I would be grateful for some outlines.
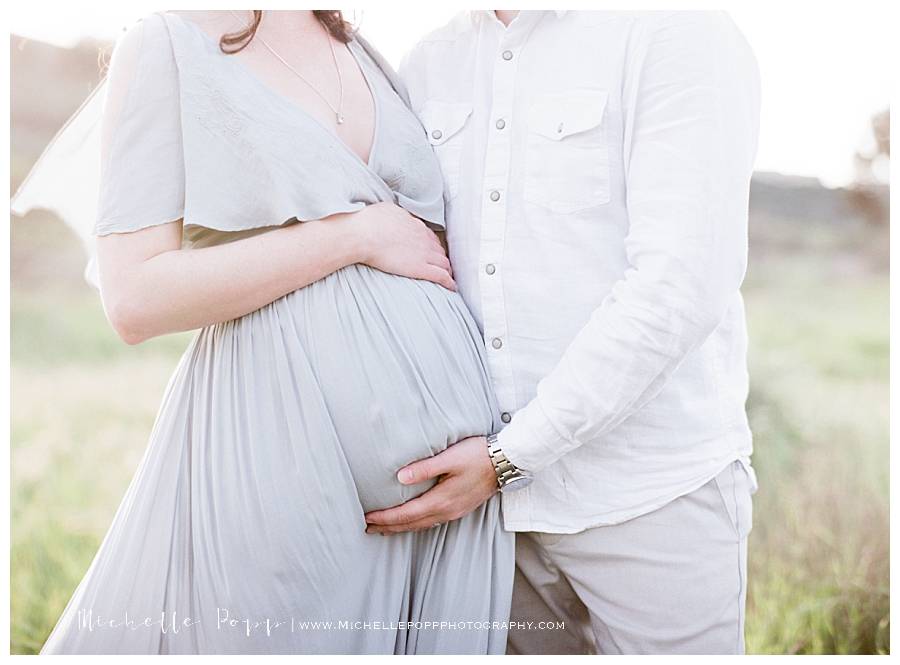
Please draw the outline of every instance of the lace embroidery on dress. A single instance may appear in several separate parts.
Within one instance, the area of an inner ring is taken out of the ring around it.
[[[212,77],[206,74],[199,74],[195,77],[202,86],[202,90],[195,93],[190,92],[191,102],[190,108],[194,111],[194,116],[201,124],[212,132],[236,137],[244,131],[246,124],[220,87],[215,83]]]

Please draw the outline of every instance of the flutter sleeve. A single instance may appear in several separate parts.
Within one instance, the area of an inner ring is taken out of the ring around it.
[[[155,14],[147,17],[131,28],[119,39],[113,52],[107,77],[105,99],[100,129],[100,178],[94,234],[99,235],[129,232],[178,220],[184,216],[185,178],[178,71],[167,24],[162,16]]]

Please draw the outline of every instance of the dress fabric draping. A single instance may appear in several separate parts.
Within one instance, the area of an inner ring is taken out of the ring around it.
[[[389,536],[365,534],[364,512],[405,502],[431,485],[401,486],[394,474],[405,463],[437,453],[464,437],[487,434],[500,428],[499,411],[490,386],[481,334],[459,295],[430,282],[401,277],[353,264],[240,318],[202,329],[189,345],[167,387],[146,451],[97,553],[41,653],[504,653],[514,566],[514,535],[503,530],[498,495],[462,519],[423,531]],[[367,164],[310,116],[265,85],[191,21],[167,11],[148,16],[126,36],[114,55],[107,84],[96,234],[122,233],[183,218],[185,248],[205,247],[383,201],[398,203],[436,228],[443,225],[442,178],[423,131],[406,106],[399,84],[372,48],[358,37],[348,45],[371,87],[376,109],[376,138]]]

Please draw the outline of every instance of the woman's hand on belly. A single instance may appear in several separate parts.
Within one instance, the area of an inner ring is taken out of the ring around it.
[[[423,279],[438,283],[448,289],[455,291],[456,287],[445,249],[436,235],[419,219],[404,209],[392,203],[379,203],[369,205],[355,213],[346,213],[356,227],[361,243],[361,262],[381,271],[415,279]]]
[[[387,534],[424,529],[461,518],[478,507],[498,491],[497,478],[489,455],[485,436],[465,438],[437,455],[417,461],[402,468],[398,473],[398,480],[405,485],[420,483],[432,479],[438,479],[438,483],[432,488],[413,500],[389,509],[370,512],[366,514],[367,527],[365,532]]]

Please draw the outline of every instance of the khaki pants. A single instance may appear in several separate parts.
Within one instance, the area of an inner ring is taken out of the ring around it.
[[[616,525],[597,527],[575,534],[517,532],[515,581],[511,619],[515,622],[532,622],[532,628],[510,628],[507,651],[511,654],[556,654],[583,653],[619,654],[744,653],[744,621],[747,539],[752,523],[752,480],[740,462],[735,461],[702,487],[650,513]],[[537,628],[539,622],[565,622],[565,629]]]

